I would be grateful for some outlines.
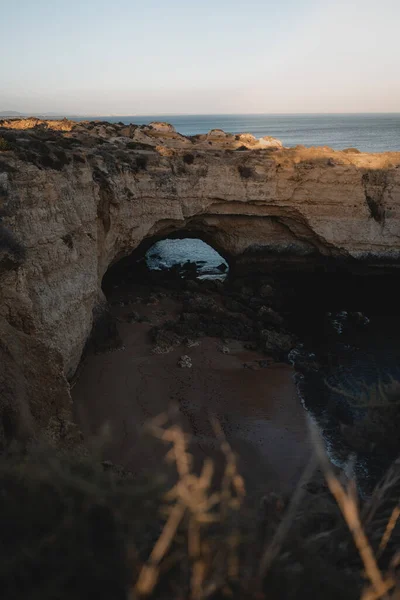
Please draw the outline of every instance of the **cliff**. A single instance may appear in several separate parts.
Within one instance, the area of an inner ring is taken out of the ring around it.
[[[142,126],[96,122],[42,121],[30,119],[0,122],[0,384],[2,395],[0,406],[0,438],[30,435],[38,422],[43,427],[69,407],[69,388],[67,380],[74,373],[92,326],[93,316],[105,301],[100,285],[107,268],[120,258],[167,235],[197,236],[214,246],[227,259],[233,271],[289,267],[304,268],[328,261],[345,261],[349,268],[373,264],[398,265],[400,253],[400,153],[363,154],[352,148],[340,152],[327,148],[283,148],[280,142],[269,137],[257,140],[249,134],[229,135],[218,129],[204,135],[185,137],[163,122]]]

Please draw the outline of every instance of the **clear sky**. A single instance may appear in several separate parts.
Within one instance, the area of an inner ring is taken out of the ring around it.
[[[117,115],[192,113],[400,112],[400,48],[399,44],[400,0],[6,0],[0,0],[0,110],[15,110],[23,112],[55,112],[61,114]]]

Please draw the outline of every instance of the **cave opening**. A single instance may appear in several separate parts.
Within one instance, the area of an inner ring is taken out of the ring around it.
[[[207,238],[194,232],[174,232],[168,235],[148,237],[134,250],[127,256],[117,259],[108,269],[103,278],[102,289],[108,299],[113,294],[114,290],[126,284],[144,285],[161,283],[168,287],[176,287],[184,284],[189,280],[205,281],[214,280],[223,282],[228,278],[230,270],[229,257],[215,244]]]
[[[227,276],[229,269],[227,261],[211,246],[202,240],[197,238],[192,238],[170,239],[166,238],[157,242],[146,252],[145,257],[146,265],[150,270],[161,271],[166,271],[171,270],[177,273],[181,278],[194,277],[201,279],[217,279],[224,280]]]

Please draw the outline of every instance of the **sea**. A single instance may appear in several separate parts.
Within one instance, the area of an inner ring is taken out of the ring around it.
[[[153,245],[148,251],[146,255],[146,262],[148,267],[152,270],[168,269],[176,265],[182,265],[188,261],[196,263],[198,275],[198,279],[225,279],[225,274],[229,268],[227,263],[223,257],[215,250],[200,239],[183,238],[185,239],[169,239],[161,240]],[[222,272],[221,265],[224,265]]]
[[[364,152],[400,151],[400,111],[399,113],[369,114],[247,114],[180,115],[115,116],[93,117],[69,117],[78,120],[86,119],[139,124],[147,124],[153,121],[163,121],[172,124],[178,132],[184,135],[193,135],[207,132],[216,128],[232,133],[250,133],[257,137],[272,136],[281,140],[284,146],[291,147],[298,145],[310,146],[327,146],[338,150],[352,147]]]

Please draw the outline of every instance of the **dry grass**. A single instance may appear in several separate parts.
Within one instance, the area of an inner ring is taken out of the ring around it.
[[[205,460],[198,476],[192,470],[193,458],[188,449],[188,437],[179,426],[167,426],[169,419],[167,415],[163,415],[151,422],[149,428],[155,437],[172,445],[165,459],[175,465],[178,476],[176,484],[166,494],[165,499],[168,503],[165,509],[167,520],[147,562],[142,568],[133,590],[132,597],[149,596],[154,590],[159,579],[163,561],[171,547],[177,534],[179,526],[184,523],[184,529],[186,552],[179,557],[186,560],[188,588],[188,597],[197,600],[209,598],[218,590],[227,587],[231,581],[239,580],[239,559],[240,531],[235,525],[231,515],[240,510],[245,494],[244,483],[237,470],[235,456],[225,438],[218,422],[214,419],[213,426],[226,459],[226,463],[219,492],[213,490],[214,465],[210,459]],[[209,528],[214,525],[224,528],[229,522],[230,526],[223,536],[210,535]]]
[[[351,560],[355,563],[354,578],[362,593],[348,596],[365,600],[394,597],[400,588],[393,570],[399,557],[395,551],[383,573],[378,561],[392,538],[400,512],[397,501],[387,520],[376,551],[368,537],[370,528],[377,535],[377,522],[372,519],[381,510],[383,499],[389,495],[393,503],[393,490],[400,480],[394,473],[389,474],[366,503],[362,515],[354,481],[342,482],[332,469],[315,426],[311,428],[315,452],[303,474],[283,516],[267,539],[260,553],[254,538],[250,541],[253,546],[253,557],[260,557],[252,563],[245,560],[246,553],[241,550],[250,542],[243,530],[230,526],[230,536],[226,531],[222,539],[213,535],[209,525],[217,523],[223,526],[231,522],[232,512],[240,513],[245,495],[244,482],[238,473],[236,458],[225,438],[219,423],[214,418],[213,426],[226,458],[226,465],[219,492],[212,491],[213,464],[206,459],[199,477],[191,473],[192,457],[188,451],[188,438],[178,426],[164,428],[168,418],[164,416],[151,424],[152,434],[173,445],[167,457],[175,464],[179,478],[178,483],[166,496],[172,503],[168,510],[168,519],[148,561],[141,571],[131,598],[151,595],[154,591],[161,571],[161,565],[173,543],[179,527],[186,520],[185,534],[187,542],[189,576],[185,597],[197,600],[209,598],[220,592],[222,596],[260,599],[269,597],[286,598],[282,589],[282,595],[274,588],[268,589],[268,574],[275,571],[279,577],[292,577],[277,564],[292,542],[291,530],[296,528],[299,520],[307,522],[310,515],[305,513],[302,505],[308,484],[312,479],[319,462],[329,489],[344,517],[335,533],[345,537],[344,522],[354,542],[353,548],[348,537],[346,542]],[[310,550],[310,543],[318,543],[335,532],[323,531],[304,540],[304,551]],[[360,560],[354,555],[357,550]]]
[[[247,511],[244,481],[238,471],[237,460],[217,419],[210,417],[224,460],[222,471],[208,458],[198,467],[190,451],[190,437],[167,415],[162,415],[147,425],[152,436],[167,446],[166,461],[175,475],[174,479],[156,477],[154,473],[140,480],[108,466],[106,470],[89,462],[56,455],[47,449],[8,457],[0,462],[0,529],[0,582],[5,600],[29,597],[34,600],[95,598],[101,600],[156,598],[199,600],[225,598],[256,600],[293,599],[298,597],[333,599],[361,598],[367,600],[398,597],[400,590],[396,570],[399,564],[398,541],[400,470],[397,462],[368,500],[361,506],[353,481],[342,481],[330,465],[316,430],[311,430],[316,451],[288,504],[278,496],[263,506],[262,515]],[[322,484],[318,493],[311,495],[308,488],[316,482],[319,462],[336,505]]]
[[[315,426],[310,427],[315,448],[329,488],[341,511],[363,563],[365,575],[369,582],[362,593],[362,600],[374,600],[380,598],[387,598],[387,593],[396,586],[396,581],[389,573],[383,574],[378,565],[378,556],[374,552],[363,524],[358,502],[356,487],[354,480],[350,480],[346,486],[340,482],[338,477],[334,473],[324,449]],[[386,547],[393,532],[398,516],[398,510],[397,505],[390,516],[379,546],[380,554]],[[377,505],[374,494],[369,502]]]

